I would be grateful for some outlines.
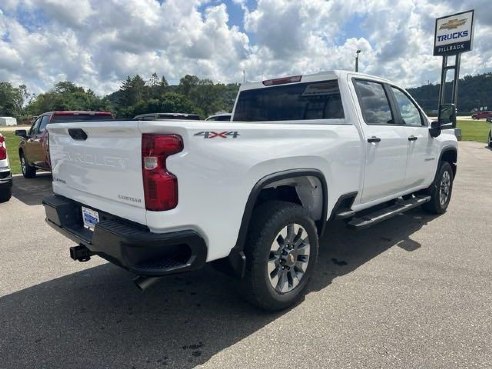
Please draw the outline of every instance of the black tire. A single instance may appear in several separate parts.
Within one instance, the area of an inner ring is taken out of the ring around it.
[[[490,131],[488,137],[488,147],[491,148],[492,148],[492,131]]]
[[[280,201],[269,201],[259,206],[253,214],[244,251],[246,258],[246,267],[245,276],[241,282],[241,287],[244,297],[251,303],[264,310],[275,311],[285,309],[297,303],[304,297],[305,291],[316,264],[318,253],[318,238],[316,226],[306,210],[302,206],[292,203]],[[285,230],[285,239],[278,235]],[[267,268],[277,266],[269,273]],[[272,251],[278,245],[278,250]]]
[[[0,203],[6,202],[10,200],[12,194],[11,190],[11,186],[0,186]]]
[[[422,205],[424,210],[432,214],[443,214],[447,210],[451,197],[454,177],[451,165],[447,162],[441,162],[438,168],[434,181],[431,186],[427,189],[426,194],[431,195],[431,200],[428,202]]]
[[[25,178],[34,178],[36,175],[36,168],[30,165],[26,159],[23,153],[24,152],[20,152],[19,157],[20,157],[20,161],[22,173]]]

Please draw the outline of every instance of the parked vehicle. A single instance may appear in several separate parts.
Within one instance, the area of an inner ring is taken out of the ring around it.
[[[200,119],[199,115],[195,114],[179,113],[149,113],[145,114],[142,114],[138,115],[133,118],[135,120],[200,120]]]
[[[492,111],[481,111],[474,113],[471,117],[476,120],[481,119],[488,118],[492,117]]]
[[[8,201],[11,197],[12,192],[11,187],[12,189],[12,177],[9,163],[7,150],[4,136],[0,132],[0,203]]]
[[[0,126],[15,126],[17,125],[17,121],[16,118],[12,117],[0,117]]]
[[[317,260],[319,239],[325,232],[325,224],[332,219],[344,219],[349,227],[359,229],[367,227],[418,206],[434,214],[444,214],[450,201],[457,160],[457,141],[453,131],[447,131],[457,119],[454,105],[440,106],[439,121],[430,122],[413,98],[403,89],[385,79],[344,71],[335,71],[316,74],[273,79],[241,86],[232,115],[232,122],[129,122],[76,123],[49,126],[54,195],[44,198],[47,223],[79,245],[69,249],[73,260],[88,261],[92,255],[98,255],[136,274],[136,285],[144,289],[164,275],[198,269],[208,262],[225,266],[240,279],[240,290],[251,303],[268,310],[284,309],[298,302],[304,294]]]
[[[207,121],[231,121],[232,115],[231,113],[220,113],[222,114],[218,114],[210,116],[205,119]]]
[[[51,171],[51,165],[49,155],[49,150],[48,131],[46,128],[49,124],[67,122],[98,121],[113,120],[113,116],[111,112],[80,111],[55,111],[53,112],[46,112],[36,118],[28,132],[25,130],[16,130],[14,134],[21,138],[19,145],[19,155],[22,173],[25,178],[32,178],[36,176],[36,171],[39,170]]]

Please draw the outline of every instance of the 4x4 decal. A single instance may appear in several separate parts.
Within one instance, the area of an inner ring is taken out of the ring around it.
[[[203,136],[204,139],[219,138],[229,138],[231,137],[235,139],[240,135],[237,131],[225,131],[221,132],[207,131],[202,131],[197,133],[193,136]]]

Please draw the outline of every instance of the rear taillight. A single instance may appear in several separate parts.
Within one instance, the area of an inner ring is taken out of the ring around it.
[[[183,145],[182,138],[177,135],[142,134],[142,163],[143,179],[146,209],[153,211],[161,211],[173,209],[178,205],[178,182],[176,176],[169,172],[166,167],[166,158],[183,150]]]
[[[3,136],[0,136],[0,160],[2,160],[6,159],[7,155],[6,148],[5,140]]]

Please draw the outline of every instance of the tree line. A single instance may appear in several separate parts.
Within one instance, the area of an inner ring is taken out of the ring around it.
[[[99,97],[90,89],[86,89],[69,81],[58,82],[48,91],[38,95],[30,94],[25,85],[15,86],[8,82],[0,82],[0,116],[14,116],[21,122],[48,111],[65,110],[79,110],[110,111],[118,118],[131,118],[138,114],[154,112],[173,112],[198,114],[202,119],[217,112],[231,111],[239,88],[239,84],[229,84],[215,83],[209,79],[201,79],[196,76],[190,75],[184,76],[177,85],[170,85],[165,78],[153,73],[147,81],[139,75],[129,76],[121,84],[118,90],[105,96]]]
[[[153,73],[147,81],[139,75],[129,76],[121,84],[118,90],[105,96],[98,96],[90,89],[86,89],[69,81],[58,82],[49,91],[36,95],[30,93],[25,85],[14,86],[8,82],[0,82],[0,116],[14,116],[21,122],[47,111],[62,110],[82,110],[111,111],[118,118],[131,118],[138,114],[154,112],[174,112],[198,114],[202,118],[221,111],[231,112],[240,85],[235,83],[229,84],[215,83],[209,79],[202,79],[193,75],[185,75],[177,85],[170,85],[164,77]],[[492,72],[475,76],[466,76],[460,79],[458,93],[458,109],[460,114],[465,114],[482,109],[492,110]],[[437,110],[439,88],[439,84],[430,84],[408,90],[425,111],[432,114]],[[449,101],[451,94],[451,83],[446,83],[446,95]]]
[[[458,97],[457,106],[459,115],[466,115],[479,110],[492,110],[492,73],[486,73],[473,76],[467,75],[460,79],[458,85]],[[424,110],[428,113],[434,113],[438,108],[438,100],[440,84],[429,84],[414,88],[408,89],[408,91],[415,99]],[[452,83],[448,81],[445,85],[445,102],[451,102]]]

